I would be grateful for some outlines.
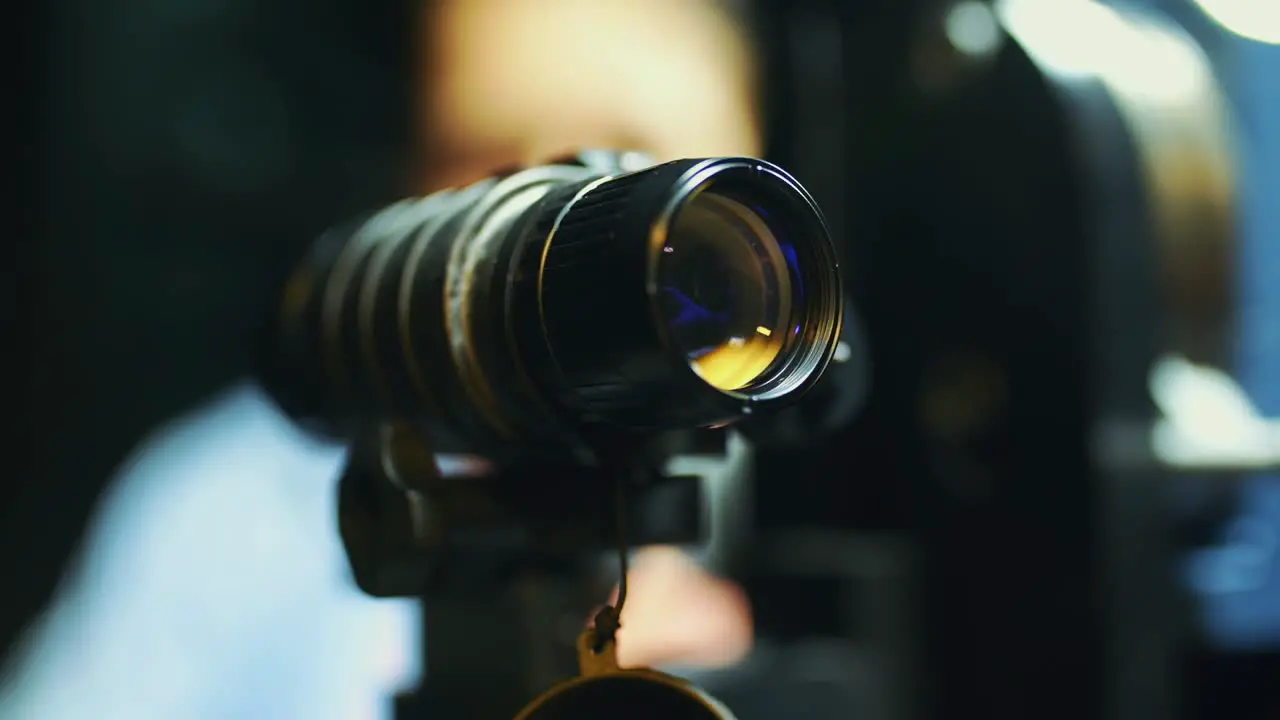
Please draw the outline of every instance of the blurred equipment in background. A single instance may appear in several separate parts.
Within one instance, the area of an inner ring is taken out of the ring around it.
[[[1241,213],[1240,126],[1214,64],[1188,33],[1157,13],[1081,2],[814,2],[760,3],[758,20],[769,55],[770,157],[792,169],[829,213],[870,353],[871,391],[864,412],[824,449],[758,455],[756,553],[743,564],[757,614],[758,649],[754,664],[703,683],[747,719],[774,717],[802,696],[825,707],[803,711],[808,717],[850,717],[857,707],[873,717],[1102,718],[1255,717],[1274,711],[1278,643],[1249,657],[1257,665],[1226,695],[1213,679],[1231,656],[1205,642],[1195,595],[1180,573],[1197,528],[1222,521],[1242,475],[1280,466],[1277,421],[1265,419],[1233,382],[1246,286],[1237,273]],[[1254,262],[1244,275],[1280,274]]]

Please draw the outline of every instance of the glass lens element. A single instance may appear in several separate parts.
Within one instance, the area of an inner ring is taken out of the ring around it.
[[[706,190],[698,194],[678,212],[657,262],[657,303],[673,341],[685,352],[691,367],[710,385],[722,391],[743,391],[765,375],[779,359],[788,343],[793,294],[788,264],[776,237],[762,216],[735,199]]]

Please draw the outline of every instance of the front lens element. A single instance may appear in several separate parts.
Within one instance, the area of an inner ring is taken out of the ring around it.
[[[786,254],[763,216],[737,200],[708,188],[694,196],[681,208],[670,227],[657,264],[657,303],[671,338],[685,354],[692,369],[713,388],[727,392],[748,390],[785,357],[793,323],[793,284]]]

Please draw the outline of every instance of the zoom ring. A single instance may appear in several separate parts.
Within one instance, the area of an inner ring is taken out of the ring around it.
[[[560,369],[566,393],[563,399],[587,419],[636,423],[653,403],[655,389],[664,385],[671,366],[655,321],[649,289],[652,232],[671,200],[673,189],[690,169],[690,162],[666,164],[575,188],[571,197],[549,197],[537,227],[550,235],[540,270],[540,309],[546,341]]]

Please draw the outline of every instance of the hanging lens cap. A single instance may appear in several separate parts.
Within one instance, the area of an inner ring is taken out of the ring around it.
[[[657,717],[666,720],[735,720],[733,714],[718,701],[687,681],[649,669],[621,669],[617,667],[614,646],[609,642],[601,652],[594,652],[594,632],[588,629],[579,639],[578,646],[582,675],[554,686],[532,702],[516,716],[515,720],[649,720]]]

